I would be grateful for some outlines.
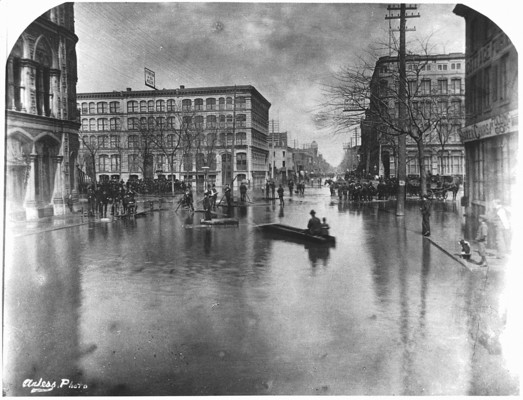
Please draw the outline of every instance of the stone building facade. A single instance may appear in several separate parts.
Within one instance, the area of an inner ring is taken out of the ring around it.
[[[75,49],[78,39],[74,31],[74,12],[73,3],[64,3],[46,12],[30,24],[18,38],[7,60],[6,72],[6,204],[8,217],[19,219],[35,219],[44,216],[66,214],[64,199],[70,194],[76,195],[76,160],[79,145],[76,100],[77,66]]]
[[[451,175],[463,177],[465,165],[464,148],[459,134],[464,123],[465,71],[465,56],[462,52],[440,55],[408,55],[406,59],[407,89],[407,110],[413,120],[429,122],[433,127],[424,134],[423,165],[418,162],[419,151],[415,141],[407,135],[407,156],[406,163],[407,175],[419,176],[421,171],[435,175]],[[397,137],[387,135],[388,128],[382,128],[398,123],[399,85],[398,57],[386,56],[380,58],[376,63],[370,85],[371,103],[361,124],[362,138],[360,153],[361,160],[359,169],[363,174],[380,175],[387,177],[396,176],[397,162],[396,158],[397,144]]]
[[[268,128],[270,103],[251,85],[214,87],[166,89],[160,90],[134,90],[88,93],[78,93],[78,107],[81,113],[81,168],[96,181],[112,179],[124,180],[135,179],[176,179],[194,183],[201,187],[205,181],[209,184],[214,183],[218,186],[233,182],[236,187],[243,181],[260,188],[267,178],[269,161]]]
[[[498,199],[507,205],[511,205],[515,197],[517,152],[519,131],[518,126],[518,55],[515,47],[509,38],[497,25],[484,15],[462,4],[455,6],[454,13],[465,18],[466,24],[466,79],[467,93],[465,99],[466,117],[465,126],[462,130],[461,136],[465,146],[467,173],[464,202],[469,214],[477,215],[488,213],[493,199]]]

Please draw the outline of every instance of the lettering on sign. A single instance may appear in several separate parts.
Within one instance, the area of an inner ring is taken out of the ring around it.
[[[518,131],[518,115],[517,110],[501,114],[493,118],[462,128],[460,134],[462,142],[466,142],[503,134]]]
[[[149,68],[144,68],[145,78],[145,85],[150,87],[155,88],[155,75],[154,71],[147,69]]]

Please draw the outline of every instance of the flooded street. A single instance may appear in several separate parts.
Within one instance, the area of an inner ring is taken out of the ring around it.
[[[6,249],[4,354],[8,361],[4,379],[10,395],[29,395],[23,381],[71,382],[46,393],[53,395],[277,395],[464,395],[475,393],[475,341],[470,338],[475,326],[471,310],[475,292],[481,284],[481,275],[470,273],[420,235],[421,221],[415,201],[407,205],[415,211],[400,219],[386,203],[340,205],[323,189],[308,189],[305,197],[293,197],[282,210],[277,202],[234,209],[234,214],[240,221],[239,226],[200,226],[201,214],[167,208],[141,218],[85,225],[16,239],[16,246]],[[330,234],[337,237],[336,247],[330,248],[293,243],[264,234],[256,225],[271,222],[306,227],[311,207],[331,225]],[[434,218],[434,229],[452,227],[461,218],[449,201],[449,212]]]

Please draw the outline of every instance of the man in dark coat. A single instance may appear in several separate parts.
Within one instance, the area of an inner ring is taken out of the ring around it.
[[[212,219],[211,208],[211,202],[208,190],[204,192],[203,206],[204,212],[205,210],[204,218],[206,221],[210,221]]]
[[[422,203],[420,208],[422,215],[422,234],[425,236],[430,236],[430,223],[431,207],[431,203],[428,195],[423,195],[422,198]]]
[[[283,208],[284,206],[284,190],[282,184],[280,184],[277,190],[278,195],[280,202],[280,204]]]
[[[314,215],[316,214],[314,210],[310,210],[311,219],[310,217],[307,227],[308,234],[309,233],[313,235],[321,235],[322,231],[322,224],[320,220]]]

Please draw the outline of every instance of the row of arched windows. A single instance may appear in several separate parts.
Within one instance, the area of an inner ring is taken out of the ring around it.
[[[92,135],[88,136],[83,136],[82,141],[83,147],[88,147],[92,150],[106,148],[120,148],[120,136],[116,135]],[[222,133],[219,135],[209,134],[205,137],[204,146],[231,146],[233,142],[233,137],[232,133]],[[142,141],[145,140],[141,135],[135,135],[133,134],[128,136],[126,147],[130,149],[138,149],[143,145]],[[162,142],[166,148],[173,148],[178,146],[187,147],[187,143],[178,143],[178,136],[174,135],[166,135]],[[247,137],[246,132],[238,132],[235,136],[235,145],[247,145]],[[158,147],[153,141],[149,141],[149,145],[152,147]]]
[[[233,97],[220,97],[218,100],[214,98],[198,98],[194,100],[188,99],[181,100],[181,111],[195,111],[229,110],[233,109]],[[173,112],[179,110],[174,99],[165,100],[162,99],[158,100],[145,100],[139,101],[133,100],[127,102],[127,113]],[[82,114],[96,114],[121,113],[119,100],[111,102],[83,102],[77,106],[81,109]],[[236,97],[236,109],[246,109],[246,97]]]
[[[183,122],[184,127],[195,129],[229,128],[233,127],[233,115],[209,115],[207,116],[184,117]],[[142,127],[146,127],[149,129],[159,128],[160,129],[173,129],[177,126],[176,121],[177,117],[143,117],[139,118],[135,117],[130,117],[127,121],[127,130],[138,130]],[[114,131],[122,129],[120,118],[98,118],[82,119],[82,131]],[[246,114],[238,114],[236,117],[236,122],[235,126],[239,128],[246,127]]]

